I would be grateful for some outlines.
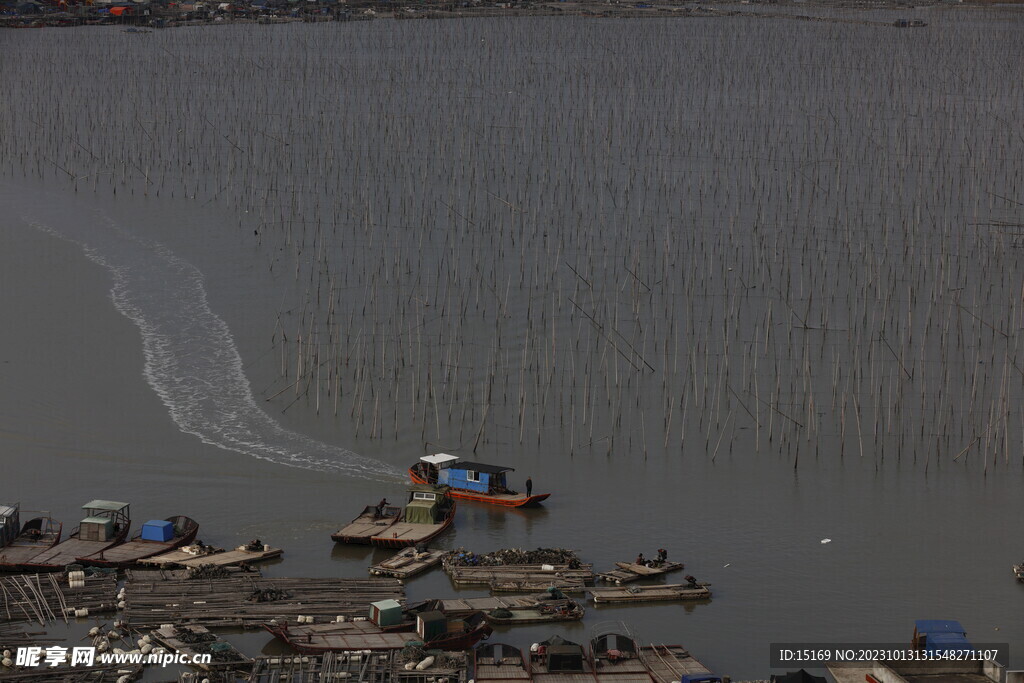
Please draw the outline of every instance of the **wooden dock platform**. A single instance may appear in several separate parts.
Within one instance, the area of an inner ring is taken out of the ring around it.
[[[675,601],[708,599],[712,596],[708,584],[698,584],[694,587],[689,584],[671,584],[651,586],[643,586],[596,588],[589,589],[590,596],[595,604],[644,602],[651,601]]]
[[[669,572],[683,569],[685,564],[677,562],[667,562],[657,567],[649,567],[632,563],[619,562],[616,569],[596,574],[595,581],[603,581],[619,585],[640,579],[664,574]]]
[[[392,598],[404,604],[404,589],[398,580],[390,578],[364,579],[342,579],[268,578],[244,574],[233,578],[169,581],[165,580],[150,581],[131,579],[125,585],[124,619],[135,628],[146,627],[153,628],[166,623],[184,623],[223,627],[256,628],[273,619],[296,620],[298,616],[316,617],[320,620],[333,620],[338,616],[367,617],[369,603]]]
[[[376,576],[389,576],[403,579],[413,576],[441,563],[448,550],[430,550],[420,553],[415,547],[409,547],[397,553],[387,560],[376,565],[369,567],[369,573]]]
[[[197,554],[187,549],[180,549],[156,556],[139,560],[137,564],[152,566],[171,566],[194,567],[205,566],[224,567],[263,561],[277,557],[283,554],[283,549],[264,546],[265,549],[255,550],[248,550],[244,545],[232,550],[226,551],[218,549],[214,552],[206,554]]]
[[[188,655],[194,661],[196,655],[210,654],[211,664],[195,664],[194,667],[207,671],[216,668],[224,668],[247,664],[250,660],[234,648],[231,644],[217,636],[201,625],[185,625],[177,626],[169,624],[150,632],[151,638],[173,652]]]

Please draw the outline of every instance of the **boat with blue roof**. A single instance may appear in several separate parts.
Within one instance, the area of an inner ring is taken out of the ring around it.
[[[508,507],[522,507],[536,505],[549,497],[550,493],[534,494],[522,493],[508,487],[506,473],[515,470],[511,467],[469,462],[463,462],[456,456],[444,453],[422,456],[419,461],[408,470],[410,478],[415,483],[449,487],[451,496],[455,498]]]

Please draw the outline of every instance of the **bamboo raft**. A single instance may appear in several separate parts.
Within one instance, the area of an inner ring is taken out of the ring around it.
[[[669,584],[654,586],[613,587],[589,589],[591,598],[595,604],[610,603],[632,603],[637,602],[694,600],[709,599],[712,595],[707,583],[699,583],[695,586],[688,584]]]
[[[677,562],[666,562],[659,566],[653,567],[632,563],[616,562],[617,569],[597,574],[596,580],[620,585],[644,578],[664,574],[669,572],[683,569],[685,564]]]
[[[409,547],[397,553],[389,559],[376,565],[369,567],[369,573],[376,576],[388,576],[404,579],[420,573],[440,563],[448,551],[442,550],[428,550],[421,553],[414,547]]]
[[[210,553],[198,554],[187,548],[180,549],[152,557],[139,560],[139,565],[196,567],[205,566],[224,567],[263,561],[277,557],[283,554],[283,550],[266,546],[258,550],[249,550],[247,546],[240,546],[234,550],[226,551],[218,549]]]
[[[247,664],[250,660],[225,641],[200,625],[186,625],[178,626],[166,624],[151,632],[150,637],[173,652],[188,655],[195,662],[195,655],[211,654],[211,664],[194,664],[195,667],[208,671],[214,668],[228,668]]]
[[[387,599],[394,599],[404,603],[404,589],[397,579],[344,579],[266,578],[250,575],[222,579],[177,581],[171,580],[147,581],[132,579],[125,584],[123,617],[135,628],[148,627],[153,628],[166,623],[187,623],[226,627],[259,628],[271,619],[297,620],[298,616],[318,617],[323,620],[333,620],[338,616],[354,617],[366,615],[369,603]]]
[[[0,577],[0,621],[34,621],[42,625],[60,619],[67,622],[69,618],[104,612],[112,612],[116,610],[117,577],[113,574],[100,574],[72,582],[64,575],[50,573]]]

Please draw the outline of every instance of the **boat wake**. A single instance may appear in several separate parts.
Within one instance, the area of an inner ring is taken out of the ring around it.
[[[258,406],[243,368],[243,363],[227,324],[212,310],[208,302],[202,273],[160,244],[138,237],[104,215],[93,214],[47,221],[36,215],[21,216],[32,227],[80,246],[89,259],[107,269],[114,276],[111,297],[116,308],[139,327],[143,341],[146,379],[162,400],[179,428],[208,444],[282,465],[375,480],[403,479],[399,471],[390,465],[285,429]]]

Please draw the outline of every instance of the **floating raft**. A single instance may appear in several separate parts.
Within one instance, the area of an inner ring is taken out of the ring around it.
[[[669,572],[683,569],[685,564],[677,562],[667,562],[657,567],[650,567],[633,563],[616,562],[617,569],[595,575],[597,580],[618,584],[628,583],[642,578],[664,574]]]
[[[699,661],[690,655],[686,649],[677,645],[651,645],[640,648],[640,658],[656,683],[670,683],[681,680],[685,676],[690,676],[710,674],[710,670]]]
[[[298,616],[319,617],[325,620],[334,620],[337,616],[364,617],[371,602],[392,599],[404,602],[404,589],[398,580],[389,578],[369,579],[349,579],[265,578],[249,575],[242,575],[237,577],[205,580],[171,580],[149,581],[130,579],[124,589],[124,618],[134,627],[147,626],[153,628],[166,623],[199,623],[209,626],[227,626],[245,628],[260,628],[264,622],[274,619],[296,620]]]
[[[174,652],[187,655],[194,661],[196,655],[211,654],[211,664],[195,664],[194,666],[203,670],[247,664],[250,660],[239,652],[229,643],[220,638],[201,625],[177,625],[166,624],[150,633],[151,638]]]
[[[426,657],[418,652],[410,652],[407,660],[404,651],[388,650],[367,655],[361,652],[328,652],[320,656],[291,656],[261,657],[253,660],[251,672],[246,680],[250,683],[279,683],[286,681],[358,680],[364,683],[427,683],[430,678],[446,678],[452,683],[464,683],[466,679],[467,663],[465,653],[447,652],[435,657],[435,663],[423,670],[406,670],[404,664],[408,661],[420,662]]]
[[[389,576],[397,578],[407,578],[420,573],[440,563],[448,551],[442,550],[428,550],[424,552],[418,552],[416,548],[411,547],[399,552],[387,560],[369,568],[370,574],[380,576]]]
[[[516,592],[541,591],[553,587],[557,588],[564,593],[583,593],[586,589],[585,582],[579,578],[538,577],[528,578],[496,578],[491,580],[488,585],[491,592]]]
[[[218,549],[211,553],[197,554],[189,548],[184,548],[156,556],[139,560],[139,564],[155,566],[175,565],[186,567],[212,566],[217,567],[223,567],[268,560],[283,554],[283,550],[266,546],[259,550],[249,550],[244,546],[239,546],[236,550],[226,551]]]
[[[592,584],[594,580],[592,565],[583,563],[577,568],[570,569],[568,564],[554,565],[539,565],[446,566],[446,570],[456,585],[488,585],[494,590],[505,590],[500,588],[495,588],[494,584],[524,584],[519,588],[508,588],[522,592],[542,590],[554,584],[565,591],[561,583],[572,586]]]
[[[594,588],[589,590],[592,599],[595,604],[610,603],[625,603],[655,601],[670,601],[707,599],[711,597],[711,592],[706,583],[698,583],[695,588],[689,584],[669,584],[657,586],[645,586]]]

